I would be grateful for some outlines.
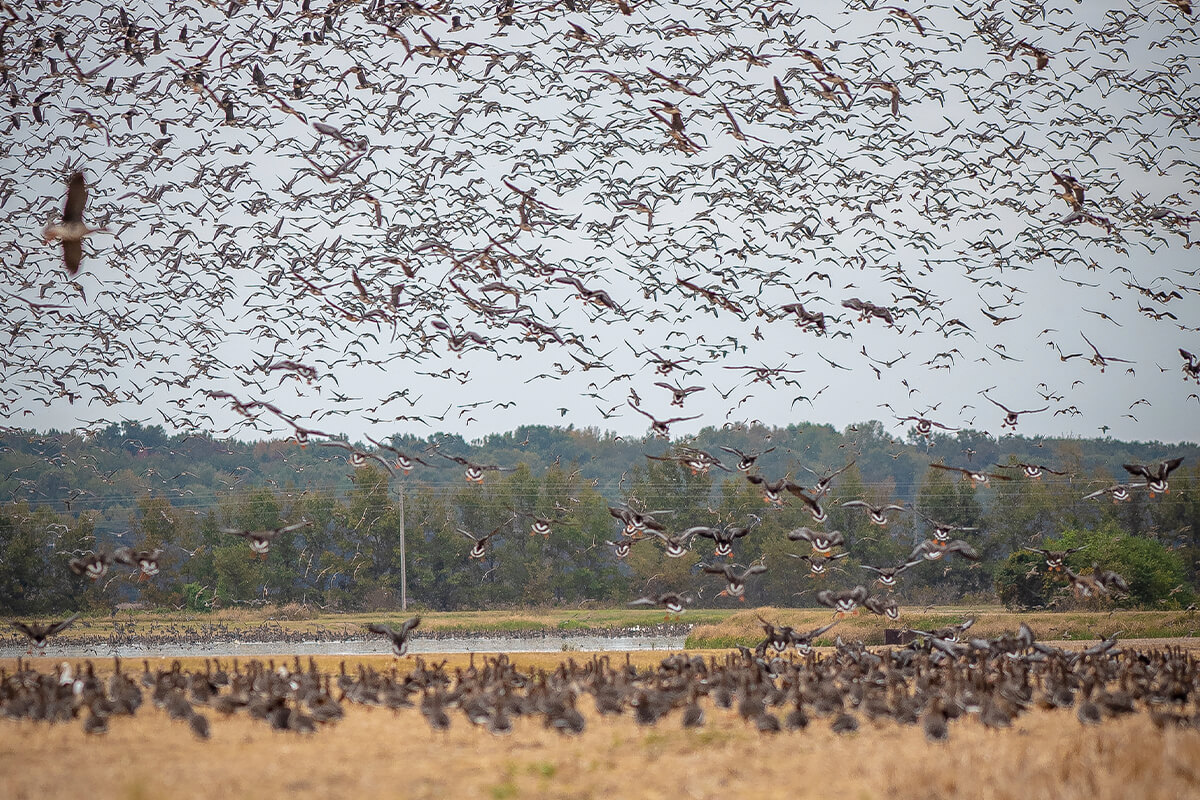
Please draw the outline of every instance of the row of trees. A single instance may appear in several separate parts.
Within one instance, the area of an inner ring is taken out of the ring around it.
[[[203,511],[160,492],[141,494],[119,538],[98,533],[94,511],[67,512],[21,502],[0,507],[0,612],[15,614],[110,608],[121,600],[199,609],[245,603],[301,603],[336,609],[397,607],[401,592],[401,541],[405,545],[408,598],[418,607],[446,609],[525,605],[617,604],[665,590],[688,592],[701,604],[724,604],[721,578],[704,574],[698,564],[721,562],[702,538],[685,558],[669,559],[655,542],[641,542],[621,561],[606,542],[616,540],[621,526],[608,512],[610,501],[579,467],[553,464],[538,474],[525,464],[508,473],[489,473],[485,484],[429,485],[367,465],[353,471],[347,491],[292,487],[246,487],[228,491]],[[861,509],[840,507],[842,501],[894,502],[903,494],[891,479],[867,481],[856,464],[838,477],[825,503],[830,515],[823,528],[843,531],[848,554],[826,578],[813,578],[803,560],[807,545],[787,540],[786,531],[815,523],[798,501],[777,507],[764,503],[761,491],[738,475],[694,473],[675,461],[644,461],[619,480],[619,501],[657,513],[672,533],[698,525],[753,524],[751,534],[735,544],[735,562],[767,564],[768,571],[750,582],[746,598],[751,604],[812,605],[816,590],[868,583],[873,576],[860,565],[892,566],[903,562],[936,520],[974,530],[961,534],[983,557],[975,563],[954,559],[922,563],[904,573],[897,596],[903,604],[1001,600],[1016,607],[1070,603],[1064,582],[1047,577],[1025,545],[1088,545],[1068,561],[1082,571],[1094,562],[1124,574],[1132,587],[1126,604],[1184,606],[1192,602],[1200,549],[1200,470],[1195,464],[1172,475],[1170,494],[1152,499],[1142,490],[1125,504],[1081,500],[1080,482],[1052,476],[1037,481],[1022,476],[981,488],[942,470],[927,468],[918,483],[911,508],[884,527],[871,524]],[[121,544],[164,551],[160,575],[142,583],[120,566],[95,585],[67,570],[68,558],[93,548]],[[312,524],[276,539],[266,559],[254,559],[244,540],[221,532],[222,528],[268,529],[304,519]],[[483,559],[467,558],[472,543],[459,529],[480,536],[496,530]],[[555,520],[549,536],[530,535],[533,514]]]

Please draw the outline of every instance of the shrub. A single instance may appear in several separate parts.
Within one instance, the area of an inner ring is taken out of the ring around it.
[[[1193,601],[1194,595],[1187,582],[1185,565],[1179,556],[1154,540],[1130,535],[1111,521],[1095,529],[1065,531],[1058,539],[1046,541],[1041,547],[1059,550],[1080,547],[1084,549],[1068,557],[1067,565],[1080,574],[1090,574],[1094,565],[1119,573],[1129,585],[1129,596],[1122,598],[1114,595],[1114,600],[1121,605],[1148,607],[1184,607]],[[996,592],[1006,607],[1017,609],[1045,606],[1056,596],[1062,594],[1066,584],[1063,580],[1048,573],[1041,555],[1027,551],[1019,551],[1011,555],[996,571]]]

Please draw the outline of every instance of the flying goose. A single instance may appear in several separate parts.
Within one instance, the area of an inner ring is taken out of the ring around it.
[[[45,244],[58,238],[63,247],[64,265],[68,275],[73,276],[79,271],[82,257],[82,239],[94,233],[108,231],[104,228],[90,228],[83,221],[83,213],[87,197],[86,180],[82,172],[76,172],[70,177],[61,222],[48,224],[42,233]]]
[[[787,538],[792,541],[807,541],[811,546],[814,553],[826,556],[836,547],[844,546],[844,535],[839,531],[815,531],[807,527],[801,527],[787,532]]]
[[[397,630],[382,624],[372,623],[367,625],[367,629],[372,632],[384,635],[391,641],[395,656],[402,657],[406,655],[408,648],[408,642],[411,634],[420,624],[420,616],[414,616],[404,621]]]
[[[266,558],[272,543],[277,537],[283,534],[299,530],[312,524],[312,522],[303,518],[300,522],[271,529],[254,530],[235,528],[220,528],[222,533],[238,536],[248,540],[253,557]]]
[[[887,515],[889,511],[907,511],[906,507],[901,505],[893,504],[878,506],[862,500],[853,500],[841,504],[843,508],[860,507],[866,510],[869,515],[871,523],[876,525],[883,526],[887,525],[889,520]]]
[[[28,623],[17,621],[9,622],[12,627],[26,636],[32,644],[30,652],[32,652],[32,646],[36,646],[40,650],[44,649],[48,638],[59,633],[72,625],[80,615],[77,613],[64,620],[47,624],[33,623]]]
[[[1184,457],[1171,458],[1154,465],[1136,464],[1122,464],[1123,468],[1132,475],[1144,477],[1148,480],[1146,485],[1151,496],[1169,493],[1169,485],[1167,479],[1170,474],[1182,464]]]
[[[744,570],[740,571],[732,564],[725,564],[718,566],[705,566],[703,572],[710,574],[715,574],[723,576],[727,583],[726,588],[717,595],[735,597],[740,601],[744,603],[745,583],[750,576],[767,572],[767,567],[761,564],[754,564]]]

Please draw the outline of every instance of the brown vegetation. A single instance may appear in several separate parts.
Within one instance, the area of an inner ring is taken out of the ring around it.
[[[948,744],[929,744],[918,727],[867,724],[849,737],[831,733],[827,720],[816,719],[806,732],[764,736],[745,725],[733,711],[711,711],[706,728],[684,731],[674,715],[653,728],[639,728],[629,716],[601,719],[587,707],[588,728],[579,738],[565,738],[530,719],[518,720],[512,735],[499,739],[470,726],[458,713],[449,732],[433,734],[418,713],[350,706],[344,722],[309,737],[274,732],[245,716],[214,720],[211,741],[196,741],[182,723],[170,721],[163,712],[146,708],[134,719],[114,719],[109,734],[91,739],[78,726],[0,722],[0,785],[12,800],[83,797],[106,798],[322,798],[565,797],[714,798],[718,797],[859,798],[889,797],[894,800],[960,797],[1029,800],[1034,798],[1093,799],[1192,797],[1200,783],[1200,731],[1156,730],[1145,713],[1084,729],[1070,710],[1023,714],[1010,731],[992,732],[973,720],[953,723]]]

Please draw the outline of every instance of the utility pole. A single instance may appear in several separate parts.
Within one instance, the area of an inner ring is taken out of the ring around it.
[[[404,485],[401,483],[399,491],[400,542],[401,597],[402,607],[402,612],[407,610],[406,560],[405,539],[405,498]]]

